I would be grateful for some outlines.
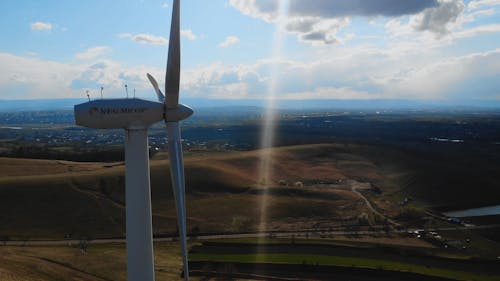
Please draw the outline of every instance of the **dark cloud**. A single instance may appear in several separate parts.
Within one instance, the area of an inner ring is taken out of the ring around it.
[[[438,0],[313,0],[290,0],[290,9],[289,11],[291,15],[302,16],[332,17],[353,16],[384,16],[391,17],[414,14],[418,13],[427,8],[432,8],[438,6]],[[264,0],[262,1],[257,1],[257,3],[270,3]]]
[[[302,35],[301,38],[304,41],[317,41],[322,42],[326,44],[331,44],[336,42],[337,40],[334,38],[327,38],[327,37],[326,33],[317,31],[319,32],[313,32]]]
[[[433,8],[439,5],[439,0],[289,0],[289,14],[293,16],[305,16],[329,18],[352,16],[380,16],[393,17],[416,14],[428,8]],[[231,4],[238,7],[253,6],[261,13],[268,14],[273,14],[277,12],[279,8],[279,0],[257,0],[253,1],[239,0],[230,0]]]
[[[448,32],[447,25],[456,21],[459,16],[464,10],[465,6],[461,1],[450,1],[446,2],[443,2],[437,7],[433,9],[427,9],[422,13],[421,17],[416,20],[413,27],[419,31],[430,31],[440,35],[442,35]]]
[[[318,23],[318,19],[306,18],[298,18],[296,19],[290,19],[288,23],[286,25],[286,29],[290,31],[303,32],[310,32],[313,28],[314,25]]]
[[[257,5],[259,10],[264,13],[272,13],[278,10],[279,9],[279,5],[278,1],[272,0],[271,1],[267,0],[257,0],[255,4]]]
[[[403,16],[411,16],[411,27],[416,31],[429,31],[441,36],[447,33],[450,25],[456,21],[464,9],[463,0],[291,0],[287,2],[278,0],[229,0],[231,5],[247,15],[271,22],[278,19],[280,14],[280,9],[285,9],[279,5],[288,2],[285,30],[296,34],[303,42],[331,44],[343,41],[337,35],[338,31],[348,25],[352,17],[378,17],[395,18]]]

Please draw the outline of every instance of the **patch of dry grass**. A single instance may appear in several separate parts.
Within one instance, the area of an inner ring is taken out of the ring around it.
[[[89,280],[93,281],[114,280],[126,280],[126,250],[124,244],[107,244],[103,245],[89,245],[87,252],[83,253],[76,247],[55,246],[51,247],[0,247],[0,281],[36,281],[71,280]],[[157,280],[181,280],[180,275],[182,264],[178,243],[172,242],[155,243],[155,274]]]
[[[10,158],[0,157],[0,178],[33,176],[42,175],[49,175],[62,174],[97,171],[105,168],[105,166],[112,166],[113,164],[78,162],[55,160],[25,159]]]

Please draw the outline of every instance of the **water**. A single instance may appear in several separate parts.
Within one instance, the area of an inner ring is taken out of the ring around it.
[[[0,129],[5,129],[18,130],[22,130],[22,127],[15,127],[3,126],[5,127],[0,127]]]
[[[495,205],[497,206],[492,206],[477,208],[463,210],[448,212],[447,212],[443,214],[449,217],[474,217],[479,216],[496,215],[500,215],[500,205]]]
[[[465,141],[460,139],[456,139],[440,138],[433,137],[428,139],[431,139],[429,140],[440,142],[445,142],[458,143],[462,143]]]

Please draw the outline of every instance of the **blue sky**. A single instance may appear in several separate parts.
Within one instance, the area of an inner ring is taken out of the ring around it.
[[[266,99],[270,94],[279,99],[376,99],[500,100],[500,0],[477,0],[473,1],[451,0],[314,0],[185,0],[181,2],[182,56],[181,98]],[[63,98],[85,97],[87,89],[95,96],[102,85],[108,98],[124,96],[124,85],[137,90],[137,96],[154,99],[154,92],[144,74],[150,71],[163,85],[172,0],[84,1],[2,1],[0,7],[3,12],[0,21],[0,99]]]

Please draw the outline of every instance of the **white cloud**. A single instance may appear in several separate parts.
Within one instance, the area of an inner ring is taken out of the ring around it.
[[[122,34],[118,34],[118,37],[123,38],[129,38],[134,42],[139,44],[154,45],[167,45],[168,43],[168,39],[162,36],[157,36],[150,34],[142,34],[144,33],[139,34],[123,33]]]
[[[492,24],[488,25],[483,25],[466,29],[459,31],[455,32],[453,35],[454,38],[466,38],[473,37],[484,34],[493,33],[499,33],[500,31],[500,24]]]
[[[260,60],[251,64],[228,65],[217,63],[183,70],[181,77],[181,87],[184,97],[195,97],[243,99],[262,99],[266,97],[273,75],[277,76],[276,95],[277,99],[330,99],[421,98],[440,99],[445,98],[469,98],[500,99],[500,81],[496,78],[500,72],[500,49],[461,56],[437,59],[422,53],[402,58],[389,56],[380,51],[357,49],[350,53],[349,48],[336,49],[337,55],[305,62],[289,60]],[[83,97],[86,89],[98,89],[101,85],[105,87],[107,96],[122,96],[124,83],[141,91],[152,91],[144,73],[150,72],[157,77],[164,76],[164,70],[142,65],[132,66],[125,66],[115,61],[103,59],[96,59],[70,64],[66,64],[30,57],[21,57],[0,53],[0,89],[4,94],[3,98],[20,98]]]
[[[383,97],[380,94],[345,86],[340,86],[340,80],[349,75],[343,66],[349,65],[349,60],[342,61],[336,60],[331,61],[325,60],[308,63],[303,63],[295,61],[279,60],[270,60],[266,59],[247,65],[226,65],[218,63],[185,71],[182,76],[181,86],[184,94],[193,97],[200,96],[212,98],[219,98],[242,99],[248,98],[255,99],[266,99],[270,83],[274,80],[270,76],[275,74],[279,77],[276,86],[278,99],[304,99],[308,98],[323,99],[351,99],[374,98]],[[332,74],[339,75],[339,79],[332,79]],[[268,69],[276,69],[277,73],[270,73]],[[323,83],[328,86],[316,86]]]
[[[35,57],[22,57],[4,53],[0,53],[0,90],[3,94],[2,98],[9,99],[54,98],[66,98],[83,97],[86,89],[97,89],[101,86],[105,86],[107,97],[123,96],[123,85],[128,84],[131,89],[135,88],[139,91],[151,91],[151,98],[154,93],[145,75],[150,72],[157,77],[164,75],[164,70],[140,65],[129,67],[123,65],[115,61],[102,59],[92,59],[70,63],[61,63],[49,60],[45,60]]]
[[[469,9],[460,19],[459,19],[462,25],[468,23],[474,22],[480,17],[488,17],[493,15],[497,13],[496,12],[495,9],[491,8],[489,9],[485,9],[473,10],[471,13]]]
[[[246,98],[257,99],[266,98],[270,84],[276,76],[277,99],[302,99],[306,98],[329,99],[420,98],[474,98],[499,99],[500,80],[496,79],[500,70],[500,49],[458,56],[448,52],[444,47],[455,39],[471,37],[481,34],[500,32],[500,24],[491,24],[457,30],[440,40],[435,40],[432,33],[426,32],[415,38],[412,33],[405,38],[391,38],[379,47],[367,45],[338,45],[334,48],[323,48],[310,53],[301,53],[301,60],[283,59],[262,59],[253,63],[228,65],[221,63],[197,66],[190,69],[182,69],[181,86],[183,97],[197,97],[242,99]],[[123,85],[128,84],[130,88],[153,93],[144,73],[148,72],[161,79],[164,75],[164,69],[139,65],[132,66],[99,57],[110,50],[102,46],[89,49],[78,55],[82,59],[66,64],[29,57],[21,57],[0,53],[0,92],[7,93],[3,98],[26,98],[82,96],[86,89],[98,89],[102,84],[106,89],[107,96],[123,96]],[[309,23],[299,22],[293,29],[298,31],[309,29]],[[415,32],[408,22],[403,23],[398,19],[396,23],[408,28],[408,32]]]
[[[406,97],[415,98],[449,98],[490,99],[499,99],[500,95],[499,88],[500,84],[495,78],[500,71],[500,48],[496,50],[443,59],[419,68],[410,69],[405,73],[396,74],[391,77],[384,86],[387,93],[398,93]],[[490,81],[485,83],[482,81]]]
[[[194,32],[190,29],[185,29],[187,30],[181,30],[180,32],[181,36],[183,36],[188,39],[191,40],[195,40],[197,39],[197,35],[193,33]]]
[[[72,78],[76,73],[74,68],[69,65],[56,62],[43,60],[33,57],[20,57],[4,53],[0,53],[0,89],[3,94],[3,98],[19,99],[28,98],[68,97],[74,97],[75,92],[70,86]]]
[[[77,65],[78,71],[77,75],[71,79],[74,87],[79,88],[86,88],[99,85],[103,85],[107,90],[107,92],[113,92],[123,93],[123,85],[128,84],[130,88],[145,89],[151,89],[151,85],[147,83],[146,73],[150,72],[155,75],[159,74],[160,71],[140,65],[139,66],[129,67],[124,66],[118,62],[111,60],[101,60],[103,59]]]
[[[193,97],[199,96],[223,98],[248,98],[261,99],[266,98],[273,74],[277,79],[277,99],[303,99],[307,98],[326,99],[370,99],[387,98],[410,99],[451,99],[455,98],[468,99],[500,99],[500,81],[494,78],[500,73],[500,49],[454,57],[444,57],[438,52],[434,54],[433,50],[421,49],[420,53],[408,53],[404,51],[400,54],[393,54],[391,50],[357,49],[336,48],[337,55],[332,55],[306,62],[286,60],[262,60],[246,65],[226,65],[219,63],[184,71],[181,85],[185,95]],[[276,69],[275,73],[269,70]]]
[[[31,24],[31,29],[34,30],[44,30],[48,31],[52,30],[53,27],[51,23],[45,22],[36,22]]]
[[[219,47],[223,48],[227,48],[228,47],[236,44],[240,42],[240,39],[238,37],[234,36],[227,36],[224,41],[219,44]]]
[[[112,49],[106,46],[96,46],[98,47],[89,48],[85,51],[81,53],[76,54],[75,57],[76,59],[83,60],[93,59],[102,55],[110,52],[111,50]]]
[[[485,6],[493,6],[500,5],[500,0],[477,0],[475,1],[471,1],[467,6],[468,9],[476,9]]]

